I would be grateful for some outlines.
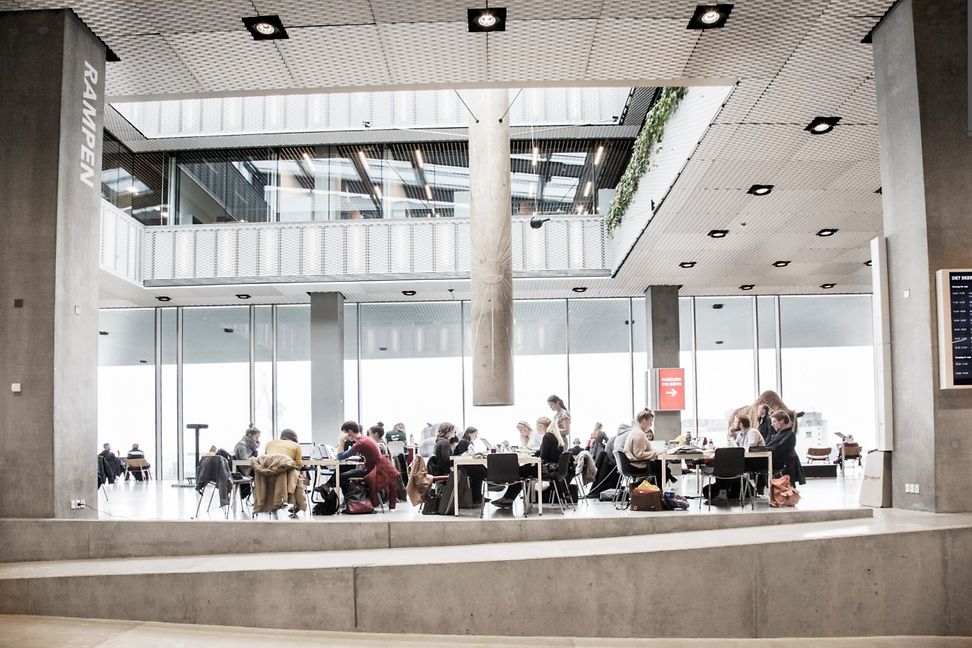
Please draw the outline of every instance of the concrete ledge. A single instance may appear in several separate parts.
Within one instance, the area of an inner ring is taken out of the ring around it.
[[[614,537],[870,518],[874,515],[870,508],[824,510],[770,510],[718,515],[690,512],[631,513],[607,518],[551,515],[524,519],[482,520],[475,518],[429,517],[390,522],[382,522],[380,514],[367,518],[332,518],[318,522],[296,523],[288,521],[116,521],[112,520],[0,519],[4,562],[230,554],[467,545],[486,541],[498,543]]]
[[[0,613],[49,615],[316,630],[353,630],[361,632],[478,635],[607,637],[746,637],[934,635],[968,634],[972,595],[967,586],[972,567],[972,524],[891,531],[873,521],[784,526],[778,529],[736,530],[606,539],[411,549],[258,556],[248,560],[233,556],[121,561],[0,566]],[[118,575],[93,575],[96,569],[123,565]],[[146,573],[131,573],[142,564]]]

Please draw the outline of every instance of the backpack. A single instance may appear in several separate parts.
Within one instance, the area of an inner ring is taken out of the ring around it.
[[[345,513],[350,514],[369,514],[374,512],[374,507],[368,495],[367,489],[363,483],[359,481],[350,481],[345,498]]]
[[[315,505],[312,511],[313,515],[319,515],[328,516],[336,514],[338,509],[338,497],[336,491],[332,488],[327,490],[323,497],[323,501],[316,504]]]
[[[662,502],[664,510],[687,510],[689,507],[689,502],[685,497],[670,491],[664,493]]]
[[[771,480],[770,485],[770,499],[769,503],[771,507],[793,507],[800,501],[800,493],[791,485],[789,475],[785,475]]]

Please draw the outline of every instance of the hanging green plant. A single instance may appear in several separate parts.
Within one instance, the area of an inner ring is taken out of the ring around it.
[[[641,178],[648,172],[652,157],[660,151],[661,147],[657,146],[663,135],[665,126],[676,110],[688,90],[684,87],[667,87],[662,90],[659,98],[651,109],[639,134],[634,143],[629,163],[617,185],[614,198],[611,203],[606,219],[607,231],[611,232],[621,224],[622,219],[636,192]]]

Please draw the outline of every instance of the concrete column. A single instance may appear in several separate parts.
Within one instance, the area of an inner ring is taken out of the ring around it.
[[[654,409],[656,405],[651,387],[654,382],[654,369],[679,367],[679,345],[678,286],[651,286],[645,290],[646,316],[646,335],[647,363],[649,375],[645,378],[648,406]],[[676,438],[681,430],[681,411],[656,411],[654,427],[656,440],[667,440]]]
[[[972,139],[968,134],[967,0],[902,0],[886,15],[872,36],[879,118],[884,227],[887,244],[888,279],[890,299],[892,387],[894,430],[893,479],[895,507],[940,512],[971,512],[972,465],[972,392],[965,390],[939,390],[937,322],[934,273],[940,268],[972,268],[972,252],[968,212],[972,199]],[[905,483],[919,484],[919,494],[905,493]]]
[[[310,293],[311,303],[311,339],[310,343],[311,373],[312,431],[296,430],[301,439],[309,433],[314,442],[332,444],[336,442],[344,416],[344,298],[341,293],[332,292],[328,293]]]
[[[98,275],[100,189],[105,57],[105,46],[68,10],[0,13],[0,166],[0,449],[0,517],[62,517],[90,515],[89,511],[70,511],[70,499],[83,499],[96,507],[97,403]]]
[[[477,121],[470,118],[469,132],[472,344],[473,390],[473,405],[514,405],[512,270],[510,159],[509,124],[505,115],[510,103],[507,89],[487,89],[463,92]]]

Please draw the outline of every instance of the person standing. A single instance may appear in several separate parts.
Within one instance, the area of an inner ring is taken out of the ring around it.
[[[801,463],[795,449],[796,445],[796,438],[789,415],[783,410],[773,412],[771,416],[771,423],[775,432],[766,441],[767,450],[771,451],[774,469],[774,473],[784,473],[790,476],[791,485],[805,484]]]
[[[552,422],[554,431],[559,431],[562,438],[562,447],[568,445],[570,434],[570,423],[571,425],[570,414],[563,400],[558,395],[550,395],[547,400],[547,404],[554,413],[552,418]]]
[[[586,448],[591,454],[595,462],[600,454],[605,450],[608,440],[607,434],[603,431],[603,426],[601,422],[596,422],[595,426],[589,439]]]
[[[773,431],[770,415],[769,406],[766,404],[762,404],[759,408],[759,413],[757,425],[758,431],[765,441],[772,435]]]

